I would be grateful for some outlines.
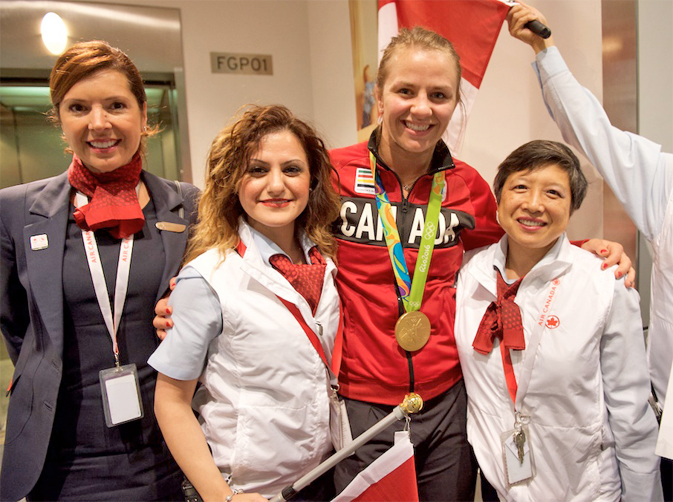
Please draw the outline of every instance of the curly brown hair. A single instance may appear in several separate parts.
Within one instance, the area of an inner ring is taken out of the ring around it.
[[[334,259],[336,252],[336,240],[329,228],[339,214],[340,198],[332,182],[337,178],[324,143],[311,126],[296,117],[283,105],[251,106],[232,124],[224,128],[213,141],[208,155],[205,186],[199,204],[199,219],[189,243],[184,262],[190,261],[209,249],[217,248],[224,257],[226,250],[235,248],[239,242],[238,229],[240,216],[245,216],[238,194],[250,160],[258,150],[262,138],[271,133],[287,130],[295,135],[303,147],[309,164],[311,190],[307,207],[297,219],[296,230],[303,229],[307,235],[318,247],[321,253]]]

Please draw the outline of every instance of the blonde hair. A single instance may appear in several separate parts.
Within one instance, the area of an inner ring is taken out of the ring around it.
[[[188,262],[211,248],[217,248],[223,257],[226,251],[235,248],[240,241],[238,233],[239,218],[246,215],[238,196],[241,183],[247,172],[249,161],[258,150],[262,138],[271,133],[287,130],[294,134],[302,145],[306,154],[310,171],[310,194],[307,207],[297,219],[296,231],[303,230],[316,245],[324,256],[335,258],[337,242],[329,228],[339,215],[340,198],[332,183],[332,174],[336,174],[331,164],[326,147],[313,128],[293,115],[286,107],[279,105],[264,106],[251,106],[232,124],[221,131],[213,141],[208,156],[205,188],[200,198],[198,222],[190,239],[184,261]]]
[[[380,93],[382,91],[389,74],[390,60],[401,50],[412,48],[417,48],[423,50],[434,50],[444,53],[451,58],[454,63],[458,79],[458,83],[457,96],[460,96],[460,89],[461,73],[460,58],[453,45],[450,41],[435,32],[419,26],[416,26],[410,30],[406,28],[401,29],[397,36],[393,37],[388,45],[384,50],[377,72],[376,83]]]

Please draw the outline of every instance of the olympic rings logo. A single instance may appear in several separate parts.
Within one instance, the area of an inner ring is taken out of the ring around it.
[[[424,239],[430,239],[435,237],[436,233],[436,227],[434,223],[430,222],[426,222],[424,232]]]

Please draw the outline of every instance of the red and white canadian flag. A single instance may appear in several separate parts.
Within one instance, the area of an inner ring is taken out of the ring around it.
[[[412,28],[417,25],[433,30],[452,42],[460,57],[462,70],[461,91],[462,106],[456,108],[444,138],[451,150],[458,150],[462,144],[466,123],[504,20],[511,4],[504,0],[379,0],[378,33],[379,56],[401,27]]]
[[[407,434],[403,439],[398,440],[392,447],[357,475],[353,480],[332,502],[383,502],[387,501],[408,502],[418,502],[418,496],[413,447]]]

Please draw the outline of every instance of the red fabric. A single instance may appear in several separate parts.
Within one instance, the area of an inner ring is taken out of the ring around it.
[[[70,183],[74,188],[90,198],[89,203],[76,209],[74,215],[77,225],[84,230],[90,230],[107,229],[115,238],[122,239],[134,234],[142,229],[144,222],[144,216],[137,197],[136,188],[140,180],[140,175],[142,168],[142,159],[137,153],[129,164],[106,173],[94,173],[84,166],[75,154],[68,171],[68,176]]]
[[[474,349],[483,354],[491,353],[494,338],[500,339],[507,350],[525,350],[525,341],[520,308],[514,301],[522,279],[508,286],[499,271],[497,271],[497,299],[489,305],[482,319],[473,343]]]
[[[331,151],[331,160],[338,173],[335,184],[341,195],[341,215],[333,228],[338,240],[338,271],[336,278],[344,309],[344,342],[342,367],[339,375],[340,393],[346,397],[367,402],[396,406],[409,391],[410,381],[407,356],[395,341],[394,328],[399,317],[393,272],[378,216],[374,194],[365,190],[373,185],[366,142]],[[426,401],[454,386],[462,377],[453,332],[455,312],[455,279],[463,257],[463,251],[498,242],[503,233],[495,218],[497,207],[488,183],[469,165],[454,158],[455,168],[446,170],[447,195],[442,202],[441,232],[444,238],[434,249],[423,300],[423,311],[430,319],[432,330],[430,339],[424,348],[413,354],[414,388]],[[402,205],[402,189],[396,175],[386,166],[378,166],[381,177],[392,204],[397,205],[398,228],[402,231],[405,258],[413,277],[420,239],[418,222],[423,222],[433,176],[425,175],[416,182],[406,204]]]
[[[377,502],[386,501],[409,502],[419,502],[416,478],[415,465],[414,457],[411,457],[402,464],[376,483],[367,488],[364,492],[353,500],[359,502]]]
[[[297,292],[301,294],[307,301],[312,309],[312,313],[315,314],[321,295],[326,267],[326,262],[315,246],[309,252],[309,257],[312,264],[293,264],[289,258],[283,254],[277,254],[270,257],[269,260],[270,264],[284,276]]]
[[[453,43],[460,57],[463,77],[479,89],[503,22],[510,7],[497,0],[452,0],[448,1],[426,0],[379,0],[379,8],[389,3],[395,3],[399,28],[411,28],[417,25],[430,29],[440,34]]]

